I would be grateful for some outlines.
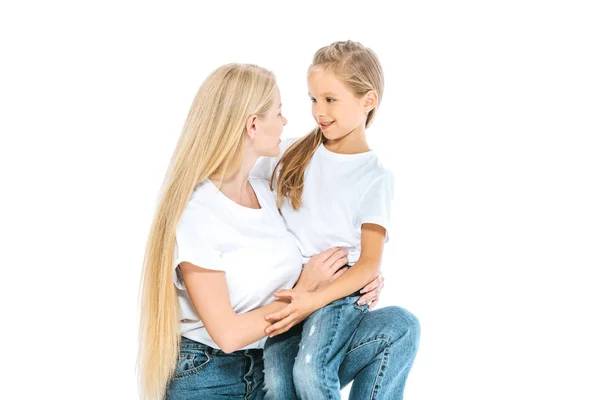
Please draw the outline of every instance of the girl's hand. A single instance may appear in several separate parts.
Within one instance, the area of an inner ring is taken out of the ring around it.
[[[347,250],[343,250],[336,247],[333,247],[318,254],[312,257],[304,267],[295,287],[302,291],[313,291],[322,285],[327,284],[336,279],[348,269],[342,267],[348,263]]]
[[[379,295],[384,286],[384,278],[380,271],[377,278],[363,288],[360,292],[362,295],[358,301],[357,305],[369,304],[369,310],[374,309],[379,299]]]
[[[314,294],[304,291],[293,289],[288,290],[281,290],[273,295],[279,299],[289,300],[290,304],[280,311],[276,313],[266,316],[266,320],[272,322],[277,321],[265,329],[266,336],[273,337],[287,331],[292,327],[302,321],[319,308],[314,299]]]

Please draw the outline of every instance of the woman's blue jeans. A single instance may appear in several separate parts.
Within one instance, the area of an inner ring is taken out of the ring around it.
[[[229,399],[259,400],[263,399],[263,351],[259,349],[237,351],[227,354],[222,351],[182,337],[179,357],[173,379],[171,380],[167,390],[166,400]]]

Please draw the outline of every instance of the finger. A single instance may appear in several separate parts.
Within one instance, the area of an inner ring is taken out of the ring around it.
[[[366,304],[368,301],[368,295],[366,294],[362,296],[361,296],[357,302],[358,305]]]
[[[284,289],[282,290],[277,291],[279,292],[274,293],[274,296],[278,298],[288,298],[293,299],[295,295],[295,291],[290,289]]]
[[[325,261],[329,259],[333,254],[340,250],[338,247],[332,247],[318,254],[319,258],[320,256],[321,261]]]
[[[348,270],[348,267],[344,267],[346,268],[342,268],[335,273],[332,278],[332,280],[334,280],[336,279]]]
[[[278,335],[286,332],[294,326],[294,325],[291,324],[283,328],[273,332],[268,336],[271,338],[272,338]]]
[[[379,283],[377,278],[371,282],[362,289],[361,289],[360,293],[365,293],[369,292],[378,287]]]
[[[373,300],[369,306],[369,310],[373,310],[376,306],[379,300],[379,298],[377,298]]]
[[[289,305],[282,310],[276,313],[271,314],[266,316],[265,319],[269,321],[279,321],[287,317],[294,312],[294,308]]]
[[[271,334],[277,331],[279,331],[286,327],[289,329],[288,325],[292,324],[295,319],[295,314],[291,314],[293,315],[290,315],[284,319],[268,327],[267,327],[265,331],[267,335],[271,336]]]
[[[282,328],[271,332],[270,337],[273,337],[286,332],[292,328],[294,326],[301,322],[300,318],[292,321],[289,324],[283,327]]]
[[[338,250],[329,255],[329,257],[323,259],[323,262],[328,264],[330,265],[335,262],[341,258],[347,257],[348,253],[348,251],[344,249],[336,248]]]
[[[348,261],[348,257],[344,257],[332,263],[329,267],[330,274],[335,272],[346,265],[347,265]]]
[[[378,293],[372,292],[370,292],[360,297],[357,303],[357,304],[361,306],[365,304],[368,304],[378,297]]]

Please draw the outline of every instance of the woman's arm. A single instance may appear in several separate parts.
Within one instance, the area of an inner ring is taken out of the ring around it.
[[[273,302],[266,306],[241,314],[235,314],[230,301],[228,287],[225,276],[225,272],[205,269],[187,262],[181,262],[180,268],[186,288],[195,309],[206,328],[210,336],[225,353],[230,353],[257,341],[265,336],[264,330],[271,324],[264,317],[270,314],[282,310],[288,303],[287,301],[279,300]]]
[[[381,263],[386,232],[385,228],[375,224],[366,223],[361,226],[361,255],[358,261],[342,275],[335,280],[313,292],[298,291],[294,289],[280,291],[274,295],[281,299],[290,299],[290,304],[280,311],[266,316],[267,320],[278,321],[266,329],[265,333],[271,337],[287,331],[293,326],[308,317],[311,313],[336,300],[354,293],[377,278]]]
[[[265,336],[264,330],[271,324],[265,317],[270,314],[280,311],[290,303],[286,300],[277,300],[263,307],[241,314],[236,314],[230,302],[228,286],[225,276],[225,272],[205,269],[188,262],[182,262],[179,266],[187,290],[193,305],[211,337],[222,350],[227,353],[237,350],[257,341]],[[344,269],[339,269],[347,263],[347,251],[336,248],[331,248],[311,258],[304,268],[295,286],[295,290],[299,292],[307,292],[313,289],[321,283],[336,279],[344,273]]]

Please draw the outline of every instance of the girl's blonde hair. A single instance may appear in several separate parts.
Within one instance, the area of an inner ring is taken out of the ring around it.
[[[355,96],[361,97],[372,90],[377,93],[378,101],[375,108],[369,112],[366,121],[366,128],[371,125],[383,95],[384,81],[382,68],[377,56],[372,50],[359,43],[351,41],[339,41],[323,47],[316,52],[309,70],[319,67],[331,72],[353,92]],[[279,177],[277,181],[277,204],[280,209],[285,198],[289,198],[293,208],[297,210],[300,206],[304,182],[304,174],[310,160],[318,147],[326,140],[320,128],[316,127],[315,129],[292,145],[283,155],[276,166],[270,182],[272,190],[274,188],[276,173],[279,167]]]
[[[173,280],[173,266],[177,224],[195,187],[207,178],[215,176],[228,177],[241,168],[243,145],[247,118],[252,115],[264,116],[271,107],[274,100],[275,77],[271,72],[259,66],[243,64],[229,64],[216,69],[203,83],[196,95],[188,115],[172,158],[159,196],[159,200],[148,238],[143,267],[141,293],[140,338],[138,362],[142,399],[163,399],[177,361],[180,341],[179,320],[179,309],[176,290]]]

